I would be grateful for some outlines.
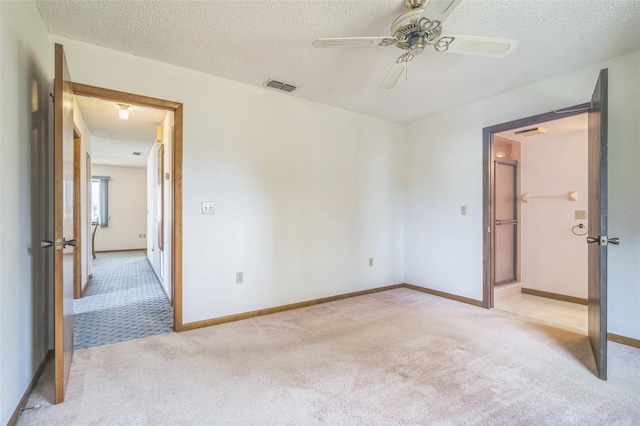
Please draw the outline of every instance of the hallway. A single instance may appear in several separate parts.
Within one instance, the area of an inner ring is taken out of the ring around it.
[[[83,297],[74,301],[74,350],[82,349],[136,339],[143,337],[172,332],[173,318],[172,308],[143,251],[99,253],[93,263],[93,278],[90,282]]]

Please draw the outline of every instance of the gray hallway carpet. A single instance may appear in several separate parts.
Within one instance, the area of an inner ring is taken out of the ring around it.
[[[89,283],[84,296],[74,301],[74,349],[83,349],[171,332],[173,319],[172,308],[143,251],[99,253],[93,263],[93,278]]]

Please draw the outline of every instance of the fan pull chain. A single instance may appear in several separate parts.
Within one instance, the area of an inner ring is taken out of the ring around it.
[[[409,62],[406,62],[405,69],[405,81],[408,81],[408,74]]]

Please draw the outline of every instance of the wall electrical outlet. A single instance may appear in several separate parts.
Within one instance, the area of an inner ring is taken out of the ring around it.
[[[202,214],[214,214],[215,212],[215,206],[213,202],[202,202],[202,208],[201,210]]]
[[[374,265],[374,258],[369,258],[369,267],[373,267]]]
[[[586,220],[587,218],[587,211],[585,210],[576,210],[575,213],[575,219],[580,220]]]
[[[236,284],[240,284],[243,283],[243,272],[237,272],[236,275]]]

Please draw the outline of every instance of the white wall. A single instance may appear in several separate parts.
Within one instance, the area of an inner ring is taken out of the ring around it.
[[[585,68],[412,123],[406,127],[405,161],[406,185],[405,208],[405,278],[408,282],[476,299],[482,299],[482,128],[489,126],[589,101],[600,69],[609,68],[610,113],[609,118],[609,208],[614,213],[609,220],[609,235],[622,238],[621,246],[609,248],[609,331],[636,339],[640,338],[640,207],[640,148],[640,51]],[[464,204],[468,205],[469,216],[460,216],[460,207]]]
[[[402,205],[402,156],[403,126],[296,98],[264,88],[255,87],[63,38],[55,38],[64,44],[73,81],[171,100],[184,103],[184,245],[183,302],[184,323],[347,292],[402,282]],[[200,215],[202,201],[216,202],[216,215]],[[235,285],[236,271],[244,272],[245,284]],[[369,269],[367,259],[375,257],[375,266]]]
[[[32,218],[33,196],[32,177],[36,171],[31,162],[31,148],[48,140],[51,124],[49,117],[51,104],[48,98],[51,87],[50,63],[53,49],[49,41],[47,31],[34,4],[30,2],[0,2],[0,132],[0,362],[0,424],[6,424],[49,348],[47,311],[48,293],[46,273],[33,264],[33,256],[39,256],[39,242],[44,236],[32,232],[37,223]],[[32,95],[36,104],[35,112],[32,106]]]
[[[159,196],[157,178],[157,158],[159,146],[155,145],[151,150],[147,159],[147,256],[169,299],[172,300],[171,261],[171,237],[172,191],[173,176],[171,171],[173,119],[173,113],[168,113],[162,123],[163,128],[164,164],[165,175],[164,180],[164,203],[163,207],[164,223],[164,238],[163,251],[158,248],[157,234],[158,220],[157,204]],[[168,172],[169,179],[166,178]]]
[[[587,246],[584,237],[578,237],[571,232],[572,227],[580,223],[587,225],[587,220],[575,220],[575,210],[588,210],[588,169],[587,130],[579,130],[568,134],[556,135],[551,133],[530,138],[521,144],[521,160],[520,164],[521,182],[521,192],[535,196],[548,196],[552,198],[531,198],[529,203],[520,203],[521,213],[521,247],[522,287],[587,299],[588,274],[587,267]],[[567,193],[571,191],[577,191],[577,202],[569,201]]]
[[[82,225],[81,230],[82,270],[82,276],[81,280],[83,291],[88,281],[88,276],[91,272],[92,257],[91,234],[89,230],[91,221],[90,212],[87,207],[87,169],[86,158],[87,154],[91,155],[92,140],[92,136],[85,122],[82,114],[76,102],[74,102],[74,123],[81,136],[80,174],[81,190],[81,221]]]
[[[98,227],[95,237],[95,251],[142,249],[146,247],[146,239],[139,236],[147,233],[147,200],[146,168],[121,167],[92,164],[92,176],[107,176],[111,178],[108,184],[108,200],[109,220],[108,227]]]

